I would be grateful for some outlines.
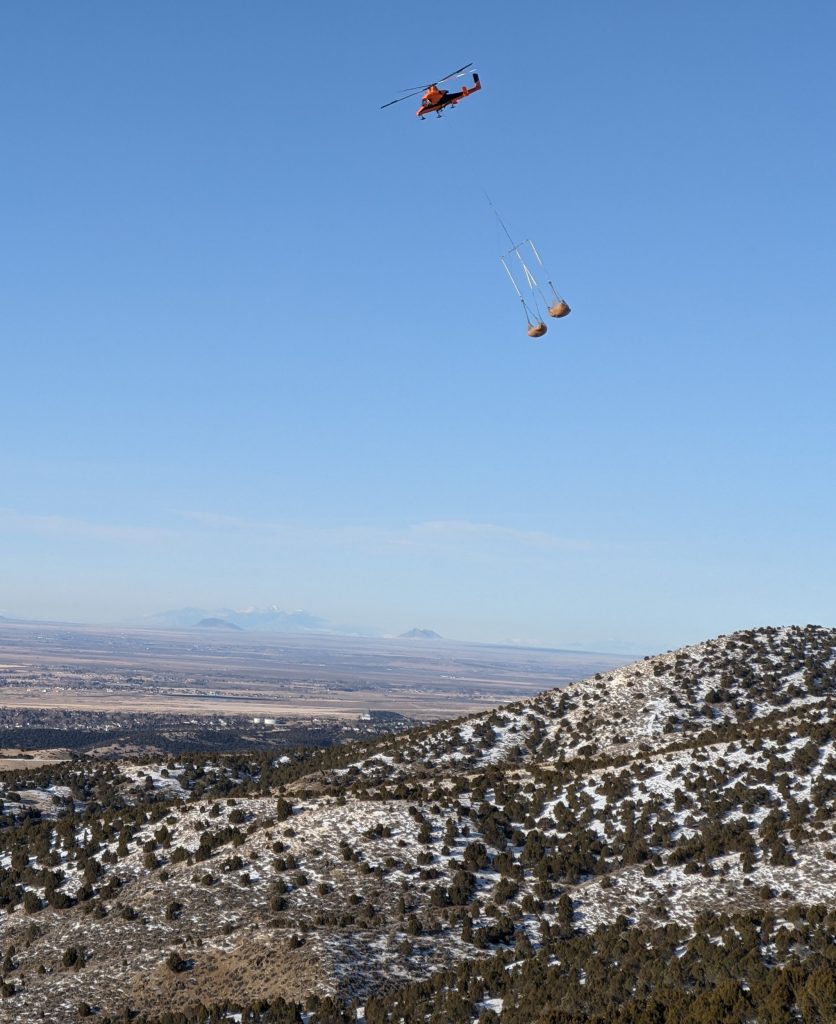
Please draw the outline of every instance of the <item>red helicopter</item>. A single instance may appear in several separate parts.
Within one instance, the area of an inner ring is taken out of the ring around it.
[[[461,76],[472,66],[472,62],[433,83],[419,87],[415,87],[406,95],[382,105],[380,109],[387,107],[422,93],[421,107],[415,112],[421,120],[428,114],[434,112],[440,117],[443,109],[448,106],[454,106],[462,99],[480,90],[481,84],[478,73],[472,71],[473,86],[469,87],[465,86],[459,91],[454,93],[437,87],[452,78]]]

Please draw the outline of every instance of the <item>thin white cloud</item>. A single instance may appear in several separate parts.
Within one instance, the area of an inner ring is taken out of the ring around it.
[[[222,537],[258,538],[260,542],[306,548],[348,547],[380,552],[388,550],[455,549],[461,554],[508,555],[516,551],[567,552],[590,552],[622,546],[617,544],[603,544],[582,538],[569,538],[541,530],[527,530],[499,524],[466,520],[430,520],[393,526],[361,525],[326,525],[273,522],[204,511],[169,510],[181,523],[168,527],[105,523],[72,516],[24,513],[12,508],[0,508],[0,531],[7,533],[24,533],[58,537],[64,536],[111,542],[156,544],[185,539],[200,533]]]
[[[101,523],[76,517],[25,513],[9,508],[0,508],[0,531],[8,533],[24,533],[45,536],[87,538],[93,540],[139,543],[157,543],[170,537],[171,531],[161,528],[130,525]]]
[[[571,551],[594,550],[602,545],[581,538],[566,538],[546,531],[521,529],[492,523],[463,520],[431,520],[397,526],[335,525],[316,525],[273,522],[199,511],[171,510],[179,517],[213,532],[256,535],[296,544],[325,545],[346,545],[411,548],[451,546],[507,549],[513,547]]]
[[[518,545],[535,548],[569,550],[591,549],[594,545],[589,541],[573,538],[566,538],[544,531],[526,530],[489,523],[463,520],[435,520],[411,525],[404,533],[410,538],[416,537],[455,543],[473,541],[491,544]]]
[[[278,528],[275,524],[253,521],[238,517],[211,512],[177,509],[171,509],[170,514],[187,521],[201,525],[211,529],[223,530],[240,529],[263,529]]]

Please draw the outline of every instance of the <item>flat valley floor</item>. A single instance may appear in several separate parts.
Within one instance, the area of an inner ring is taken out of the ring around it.
[[[320,635],[297,635],[199,630],[187,631],[158,631],[55,624],[0,622],[0,708],[11,712],[25,709],[216,717],[356,719],[371,712],[394,713],[416,721],[447,719],[478,712],[617,667],[631,660],[615,655],[419,639],[383,639]]]

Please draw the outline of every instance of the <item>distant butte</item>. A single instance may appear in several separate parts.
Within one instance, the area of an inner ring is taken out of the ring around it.
[[[210,617],[202,619],[195,624],[198,628],[204,628],[227,629],[237,631],[242,631],[240,627],[233,623],[223,619]]]
[[[414,628],[400,635],[400,638],[412,639],[412,638],[436,640],[437,639],[443,639],[441,635],[434,631],[429,629]]]

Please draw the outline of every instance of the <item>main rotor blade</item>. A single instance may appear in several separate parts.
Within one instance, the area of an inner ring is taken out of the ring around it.
[[[435,84],[439,84],[465,71],[473,66],[473,62],[472,62],[462,67],[440,79]]]
[[[383,109],[403,100],[408,99],[424,91],[440,84],[466,71],[473,66],[473,62],[470,63],[450,73],[436,82],[430,83],[420,87],[412,87],[413,90],[406,95],[382,105],[380,109]],[[401,92],[408,92],[406,89]]]
[[[415,96],[424,91],[423,87],[413,92],[408,95],[400,97],[381,106],[380,109],[383,109],[387,107],[397,103],[411,98]]]

